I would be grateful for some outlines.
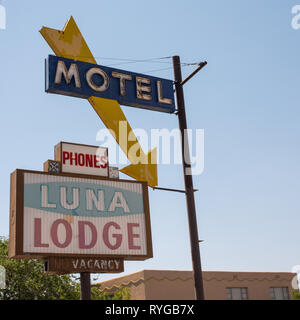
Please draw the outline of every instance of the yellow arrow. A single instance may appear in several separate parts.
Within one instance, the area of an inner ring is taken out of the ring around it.
[[[40,30],[40,32],[51,48],[57,56],[59,56],[71,59],[75,59],[80,61],[92,63],[96,64],[96,60],[94,58],[83,37],[72,15],[65,25],[62,31],[45,27]]]
[[[90,97],[88,100],[105,125],[112,133],[115,139],[131,163],[130,165],[120,170],[122,172],[140,181],[147,181],[149,186],[157,186],[157,153],[156,148],[151,151],[146,155],[143,151],[126,118],[117,100],[112,100],[95,97]],[[83,37],[72,16],[67,22],[62,31],[45,27],[39,31],[57,56],[96,64],[97,63]]]

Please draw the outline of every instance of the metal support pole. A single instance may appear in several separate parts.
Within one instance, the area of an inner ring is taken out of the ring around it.
[[[168,188],[156,187],[150,187],[154,190],[158,190],[169,191],[182,193],[186,193],[186,190],[172,189]],[[199,190],[196,189],[192,191],[196,192]]]
[[[198,68],[189,75],[186,79],[182,81],[180,85],[182,86],[188,81],[202,69],[202,68],[208,63],[206,61],[199,63],[199,64]]]
[[[180,56],[173,56],[173,61],[175,85],[178,112],[179,126],[181,133],[182,157],[183,168],[186,196],[187,210],[189,226],[191,250],[193,267],[196,298],[198,300],[204,300],[204,293],[202,273],[199,244],[196,213],[194,195],[193,181],[191,173],[191,166],[189,150],[188,137],[186,132],[187,126],[185,107],[183,88],[181,84],[182,82],[182,77],[180,60]]]
[[[91,300],[91,286],[90,277],[90,273],[86,272],[82,273],[80,273],[80,283],[81,287],[80,298],[82,300]]]

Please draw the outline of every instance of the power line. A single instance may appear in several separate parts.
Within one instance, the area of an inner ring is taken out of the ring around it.
[[[95,58],[95,59],[116,61],[120,61],[120,62],[106,65],[109,67],[114,66],[131,64],[138,63],[153,63],[168,64],[172,65],[172,61],[159,61],[161,60],[172,59],[172,56],[168,56],[152,58],[144,59],[136,59],[124,58],[106,57],[98,56],[93,58]],[[146,71],[143,73],[149,73],[168,70],[173,69],[173,66],[170,66],[170,67],[151,70],[150,71]],[[180,63],[182,67],[190,66],[199,65],[199,62],[195,62],[189,63],[182,62]],[[76,56],[76,59],[81,58],[83,58],[83,56]]]
[[[156,60],[169,59],[173,58],[171,56],[161,57],[154,58],[142,59],[136,59],[120,58],[105,57],[97,56],[99,57],[94,57],[96,58],[108,60],[116,60],[123,61],[140,62],[144,62]]]
[[[171,64],[171,62],[161,61],[158,60],[171,59],[171,57],[161,57],[157,58],[141,59],[133,59],[119,58],[99,57],[101,56],[95,58],[99,59],[116,61],[120,61],[120,62],[108,65],[109,66],[123,65],[127,64],[140,63],[148,63],[148,62],[152,63],[156,63]]]
[[[149,73],[161,71],[173,69],[173,67],[167,67],[169,68],[156,69],[147,71],[143,71],[143,73]],[[182,67],[186,67],[190,66],[199,65],[199,63],[182,63]]]
[[[109,66],[113,66],[124,65],[136,63],[143,63],[148,62],[146,63],[150,62],[154,63],[167,64],[171,64],[171,62],[159,61],[131,61],[127,62],[123,62],[106,65]]]
[[[156,69],[148,71],[143,71],[143,73],[149,73],[161,71],[174,69],[171,67],[167,67],[169,68]]]

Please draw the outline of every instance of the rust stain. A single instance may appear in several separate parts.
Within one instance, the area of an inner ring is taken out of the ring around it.
[[[74,222],[74,218],[73,215],[64,215],[64,221],[65,219],[68,223],[72,224]]]

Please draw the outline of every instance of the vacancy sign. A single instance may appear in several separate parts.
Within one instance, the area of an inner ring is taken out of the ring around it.
[[[75,173],[108,177],[109,173],[108,158],[108,149],[103,147],[92,146],[72,143],[65,142],[61,142],[55,146],[54,153],[55,160],[61,162],[61,172],[66,173]]]
[[[34,171],[16,170],[11,176],[11,197],[9,254],[11,258],[62,256],[67,257],[110,257],[123,258],[127,260],[142,260],[152,257],[152,247],[147,184],[143,182],[110,179],[98,177],[91,177],[73,174],[56,174]]]

